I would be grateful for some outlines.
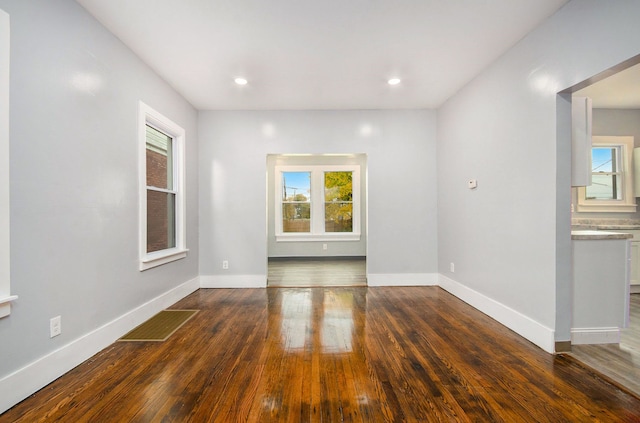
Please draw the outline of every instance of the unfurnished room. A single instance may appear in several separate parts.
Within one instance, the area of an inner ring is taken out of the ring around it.
[[[640,421],[640,102],[640,0],[350,0],[233,0],[0,0],[0,422],[397,422],[447,421],[520,422]]]

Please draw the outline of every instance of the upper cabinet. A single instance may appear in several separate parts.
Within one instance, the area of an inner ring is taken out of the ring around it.
[[[592,103],[591,98],[585,97],[577,97],[573,96],[572,102],[572,186],[589,186],[592,182]]]

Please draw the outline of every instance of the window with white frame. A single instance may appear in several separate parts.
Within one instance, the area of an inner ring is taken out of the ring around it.
[[[588,187],[578,187],[578,200],[577,211],[582,212],[636,212],[636,205],[634,196],[632,159],[634,144],[633,136],[594,136],[592,140],[592,183]]]
[[[140,270],[144,270],[179,259],[186,257],[187,253],[185,238],[184,160],[185,131],[170,120],[141,102],[139,119],[140,169]]]
[[[317,166],[275,166],[276,196],[275,206],[276,241],[316,241],[320,240],[355,241],[360,239],[360,167],[356,165]]]

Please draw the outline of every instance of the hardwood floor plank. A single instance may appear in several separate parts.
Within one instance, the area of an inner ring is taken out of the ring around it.
[[[620,344],[583,345],[573,345],[571,355],[590,367],[615,381],[640,397],[640,294],[631,294],[630,299],[630,326],[622,331]]]
[[[269,259],[268,266],[268,287],[309,287],[332,286],[366,286],[366,258],[341,258],[329,259],[325,257],[315,258],[281,258]]]
[[[199,290],[174,306],[201,310],[165,342],[138,342],[116,343],[0,416],[0,422],[299,422],[479,422],[640,421],[640,401],[603,380],[570,356],[553,356],[437,287],[379,288],[354,287],[320,288],[218,289]]]

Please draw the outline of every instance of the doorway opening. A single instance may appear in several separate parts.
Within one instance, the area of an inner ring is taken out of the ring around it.
[[[366,286],[367,222],[367,155],[353,154],[267,154],[267,270],[267,287],[354,286]]]
[[[588,98],[591,103],[591,124],[593,144],[588,147],[589,171],[592,181],[585,187],[571,187],[571,229],[617,232],[631,234],[627,285],[625,294],[629,307],[629,324],[620,330],[619,342],[596,341],[588,344],[572,341],[571,350],[572,355],[613,382],[640,396],[640,207],[635,208],[640,196],[640,56],[636,56],[613,68],[567,90],[561,95],[570,96],[572,101],[582,101],[577,99]],[[558,286],[558,293],[565,292],[575,299],[575,294],[571,294],[579,283],[574,277],[569,280],[571,287]],[[619,139],[633,139],[629,148],[602,140]],[[565,300],[572,310],[576,304]],[[563,122],[559,119],[559,134]],[[572,324],[572,338],[576,335]],[[614,281],[601,280],[603,284]],[[626,266],[623,258],[621,266]],[[573,151],[574,159],[578,152]]]

